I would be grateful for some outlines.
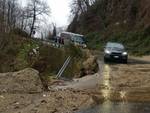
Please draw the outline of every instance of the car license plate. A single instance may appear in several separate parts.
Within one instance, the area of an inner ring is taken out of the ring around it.
[[[119,58],[119,56],[114,56],[114,58]]]

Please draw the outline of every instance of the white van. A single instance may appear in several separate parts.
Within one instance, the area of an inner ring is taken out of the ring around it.
[[[66,45],[70,43],[72,43],[76,46],[79,46],[85,48],[87,47],[84,37],[84,35],[77,34],[69,32],[62,32],[60,35],[61,38],[63,38],[65,46]]]

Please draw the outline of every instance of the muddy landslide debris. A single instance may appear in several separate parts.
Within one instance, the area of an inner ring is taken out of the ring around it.
[[[29,68],[16,72],[0,73],[0,93],[18,93],[16,92],[25,93],[33,93],[42,92],[42,83],[39,76],[39,72],[31,68]]]
[[[39,72],[33,69],[29,68],[16,72],[2,73],[0,73],[0,113],[73,113],[73,112],[90,106],[94,104],[94,101],[90,93],[83,91],[79,91],[71,89],[61,90],[57,90],[47,91],[42,90],[42,83],[39,76]]]

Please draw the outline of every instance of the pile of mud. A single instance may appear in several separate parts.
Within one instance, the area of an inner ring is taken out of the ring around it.
[[[17,92],[24,93],[33,93],[42,92],[42,83],[39,76],[39,72],[33,69],[29,68],[16,72],[2,73],[0,73],[0,93],[19,93]]]
[[[59,89],[61,90],[51,88],[46,93],[43,89],[43,86],[39,76],[39,72],[33,69],[29,68],[16,72],[2,73],[0,73],[0,113],[72,113],[72,112],[80,110],[81,108],[85,108],[95,104],[91,94],[87,92],[83,91],[79,91],[71,89],[67,89],[65,90]]]
[[[91,107],[89,106],[94,105],[94,102],[92,98],[88,93],[80,91],[74,91],[70,89],[71,90],[67,90],[61,91],[60,90],[56,91],[47,92],[32,94],[4,94],[0,95],[0,113],[72,113],[81,109]]]

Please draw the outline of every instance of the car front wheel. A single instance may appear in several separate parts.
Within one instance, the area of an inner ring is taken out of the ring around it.
[[[128,62],[128,60],[126,59],[122,61],[124,62],[122,63],[127,64]]]
[[[104,63],[107,63],[108,61],[108,59],[104,57]]]

